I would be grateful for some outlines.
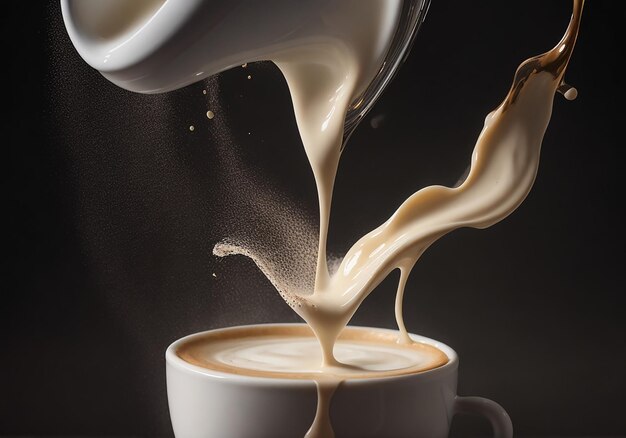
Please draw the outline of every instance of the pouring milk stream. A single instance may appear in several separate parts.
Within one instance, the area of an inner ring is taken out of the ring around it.
[[[425,12],[428,2],[395,0],[311,0],[300,2],[285,0],[222,2],[199,0],[172,2],[161,0],[140,0],[130,5],[123,0],[104,2],[96,0],[61,0],[63,15],[68,32],[80,55],[113,83],[129,90],[146,93],[164,92],[184,86],[231,67],[258,60],[271,60],[282,70],[291,91],[297,123],[317,185],[320,211],[320,232],[314,293],[321,294],[331,285],[326,256],[326,242],[333,185],[344,138],[349,134],[344,131],[346,116],[355,125],[354,119],[362,116],[394,72]],[[231,245],[217,245],[216,254],[245,253],[253,258],[272,281],[271,269],[252,253]],[[297,307],[296,301],[308,291],[285,290],[273,281],[287,302]],[[401,47],[391,58],[387,56],[392,43]],[[405,20],[408,15],[415,17],[410,21]]]

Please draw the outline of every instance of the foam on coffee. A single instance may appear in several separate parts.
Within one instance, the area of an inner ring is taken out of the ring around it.
[[[179,357],[191,364],[211,370],[234,374],[260,377],[317,380],[343,380],[347,379],[387,377],[418,373],[436,368],[449,362],[447,355],[433,346],[419,342],[406,345],[397,344],[397,334],[388,331],[350,327],[343,331],[335,345],[335,354],[344,366],[324,370],[320,369],[321,353],[318,343],[311,329],[305,325],[265,326],[231,328],[226,330],[208,332],[183,343],[176,352]]]

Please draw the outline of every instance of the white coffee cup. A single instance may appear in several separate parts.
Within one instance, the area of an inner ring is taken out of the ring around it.
[[[166,350],[167,387],[170,415],[176,437],[256,438],[303,437],[314,420],[317,402],[317,391],[314,381],[298,379],[247,376],[212,370],[186,362],[175,353],[184,344],[209,332],[190,335],[176,341]],[[450,347],[432,339],[411,334],[413,340],[432,345],[445,353],[449,359],[446,365],[431,370],[403,376],[346,380],[337,388],[330,405],[331,423],[337,437],[435,438],[448,436],[452,417],[458,413],[471,413],[485,416],[491,423],[496,438],[512,438],[512,426],[509,416],[500,405],[488,399],[477,397],[461,397],[456,394],[458,369],[458,356]],[[358,330],[392,333],[387,329],[359,327]],[[211,333],[240,330],[245,327],[232,327],[211,331]],[[287,324],[244,326],[251,328],[290,326]]]

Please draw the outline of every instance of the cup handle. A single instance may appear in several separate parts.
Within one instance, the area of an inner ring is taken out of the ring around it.
[[[513,429],[511,419],[505,410],[497,403],[488,399],[480,397],[466,397],[456,396],[454,407],[454,414],[477,414],[486,417],[492,425],[493,433],[494,438],[513,438]]]

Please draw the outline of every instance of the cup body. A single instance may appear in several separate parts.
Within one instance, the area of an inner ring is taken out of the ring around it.
[[[177,438],[198,437],[274,437],[303,437],[313,422],[317,404],[316,382],[305,380],[243,376],[210,370],[187,363],[176,354],[177,347],[201,333],[183,338],[173,343],[166,351],[168,400],[173,428]],[[330,420],[337,437],[412,437],[436,438],[447,436],[455,408],[458,362],[457,355],[450,347],[431,339],[416,335],[410,335],[414,340],[432,345],[444,352],[449,358],[448,363],[436,369],[414,374],[393,377],[347,380],[341,383],[332,397],[330,405]],[[361,330],[390,331],[377,328],[357,328]],[[234,327],[219,330],[238,330]]]

